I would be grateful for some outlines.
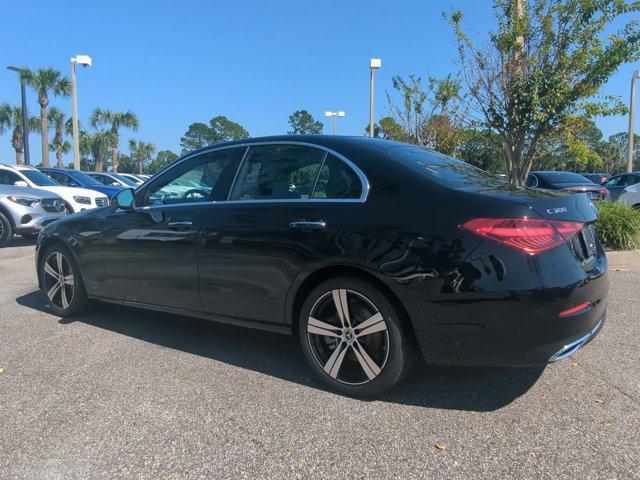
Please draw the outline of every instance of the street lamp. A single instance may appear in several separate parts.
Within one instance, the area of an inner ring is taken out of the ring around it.
[[[627,164],[627,172],[632,172],[633,168],[633,154],[634,132],[634,120],[635,98],[635,83],[636,79],[640,78],[640,70],[638,70],[633,73],[631,81],[630,106],[629,115],[629,129],[628,133],[629,137],[628,141]]]
[[[381,67],[381,59],[377,58],[371,58],[370,61],[370,118],[369,131],[370,137],[374,137],[375,132],[374,131],[374,82],[375,70]]]
[[[342,111],[335,112],[329,111],[325,111],[325,117],[333,117],[333,135],[335,135],[336,131],[336,121],[338,117],[344,117],[346,112]]]
[[[23,120],[23,146],[25,162],[26,165],[30,165],[29,143],[28,140],[28,115],[26,101],[26,96],[25,81],[22,75],[22,69],[18,67],[12,66],[8,66],[7,69],[13,71],[18,72],[20,77],[21,89],[22,116]]]
[[[72,98],[72,114],[73,136],[73,147],[74,169],[79,170],[80,168],[79,141],[77,106],[76,83],[75,63],[79,64],[85,67],[92,65],[92,60],[90,56],[86,55],[78,55],[75,57],[70,59],[71,65]]]

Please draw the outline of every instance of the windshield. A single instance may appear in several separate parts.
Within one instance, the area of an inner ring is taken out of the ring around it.
[[[130,186],[137,186],[137,184],[135,182],[128,178],[123,175],[121,175],[117,173],[111,173],[110,175],[120,180],[126,184]]]
[[[582,175],[576,173],[570,172],[536,172],[536,174],[542,178],[547,182],[552,184],[561,183],[577,183],[588,184],[593,182]]]
[[[503,187],[507,185],[506,181],[469,164],[430,150],[418,147],[397,147],[389,149],[389,154],[395,159],[407,164],[438,183],[454,188],[473,188],[486,189]]]
[[[37,170],[26,169],[19,171],[33,183],[38,186],[60,186],[60,184],[41,172]]]
[[[99,182],[83,172],[76,170],[66,170],[65,172],[81,183],[85,186],[105,186]]]

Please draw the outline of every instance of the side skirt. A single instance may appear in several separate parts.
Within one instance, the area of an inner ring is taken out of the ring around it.
[[[291,325],[267,322],[262,322],[238,318],[205,313],[197,311],[180,309],[169,307],[146,304],[130,301],[106,298],[98,296],[88,295],[87,298],[114,304],[173,314],[199,318],[220,323],[272,332],[291,335],[292,331]]]

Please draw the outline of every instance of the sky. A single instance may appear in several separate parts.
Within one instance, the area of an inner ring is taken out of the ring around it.
[[[376,119],[387,114],[384,92],[391,89],[392,76],[413,74],[442,76],[455,71],[455,41],[450,27],[441,16],[442,11],[463,10],[466,24],[483,34],[494,25],[490,0],[460,0],[382,1],[372,0],[274,1],[112,0],[105,2],[58,0],[54,2],[37,0],[14,2],[0,0],[0,59],[0,103],[20,104],[20,89],[16,73],[3,69],[9,65],[36,67],[50,66],[70,75],[69,59],[79,53],[93,57],[93,67],[77,69],[79,120],[86,125],[94,107],[135,112],[141,122],[138,132],[121,131],[120,148],[126,152],[129,137],[151,142],[160,150],[167,149],[180,153],[180,138],[192,122],[206,122],[219,114],[241,124],[253,136],[287,133],[289,114],[303,108],[325,124],[325,133],[331,133],[331,119],[324,118],[324,110],[345,110],[346,116],[338,120],[338,134],[362,135],[369,120],[369,57],[382,58],[382,67],[376,74]],[[602,94],[618,94],[627,102],[631,73],[639,65],[624,65],[604,87]],[[627,129],[627,117],[599,119],[597,123],[606,136]],[[15,163],[9,132],[0,136],[0,162]],[[40,135],[30,134],[32,164],[40,163]],[[71,115],[71,100],[52,97],[51,103]],[[28,92],[29,114],[40,115],[35,94]],[[65,164],[72,160],[71,154],[65,155]]]

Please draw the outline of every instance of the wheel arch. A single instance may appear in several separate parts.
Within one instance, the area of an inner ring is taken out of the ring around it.
[[[61,239],[57,237],[51,236],[43,239],[40,244],[37,251],[36,262],[36,271],[39,289],[42,287],[41,278],[41,267],[44,253],[52,246],[58,244],[62,245],[69,251],[73,259],[76,263],[76,265],[79,265],[78,260],[72,248],[68,245]]]
[[[16,228],[13,216],[9,210],[9,209],[4,206],[5,205],[0,204],[0,210],[8,220],[13,230]]]
[[[285,319],[287,323],[291,325],[292,333],[297,336],[298,332],[298,318],[306,297],[317,285],[329,279],[339,277],[351,277],[360,279],[370,284],[384,293],[401,315],[400,320],[405,331],[414,342],[416,338],[414,330],[408,312],[396,294],[387,284],[371,271],[363,267],[354,265],[344,264],[336,264],[320,267],[309,273],[300,281],[287,298],[287,305]]]

